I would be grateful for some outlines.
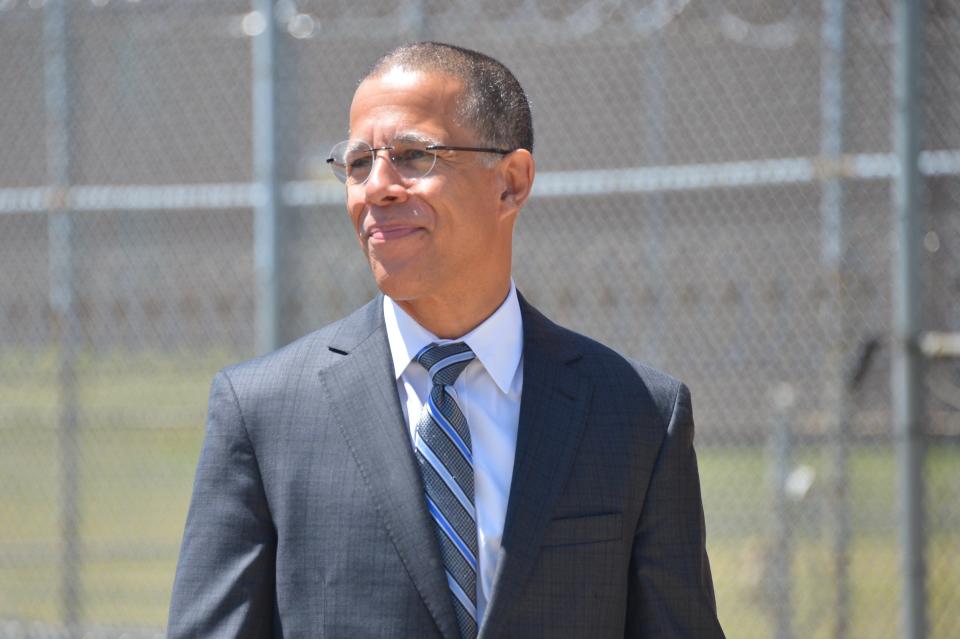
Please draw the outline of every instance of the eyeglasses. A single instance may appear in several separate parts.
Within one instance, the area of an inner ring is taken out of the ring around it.
[[[428,176],[436,164],[438,154],[445,152],[469,152],[508,155],[512,150],[493,148],[452,146],[414,142],[404,142],[386,146],[373,147],[363,141],[347,140],[337,144],[332,148],[326,161],[330,166],[335,176],[342,182],[349,185],[358,185],[366,182],[372,170],[378,151],[388,151],[388,157],[396,172],[405,180],[414,180]]]

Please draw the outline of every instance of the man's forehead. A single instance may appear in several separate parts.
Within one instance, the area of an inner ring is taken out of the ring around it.
[[[464,85],[462,80],[446,72],[414,69],[403,67],[392,67],[379,74],[371,76],[362,81],[354,93],[351,105],[351,118],[357,109],[364,110],[397,102],[423,102],[419,106],[434,110],[449,107],[451,102],[458,102],[463,93]]]
[[[435,124],[419,118],[409,118],[395,112],[387,112],[382,114],[374,115],[357,120],[351,118],[348,134],[349,139],[363,141],[375,146],[391,145],[407,143],[436,143],[446,135],[446,129]]]
[[[406,141],[445,142],[452,130],[460,128],[458,108],[463,82],[446,73],[393,68],[363,81],[355,93],[350,112],[350,136],[377,146]]]

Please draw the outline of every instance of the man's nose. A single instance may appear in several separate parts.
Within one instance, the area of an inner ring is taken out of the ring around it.
[[[407,192],[400,176],[389,157],[389,150],[380,150],[375,152],[372,161],[371,170],[367,180],[364,184],[366,198],[368,202],[375,203],[401,201],[406,198]]]

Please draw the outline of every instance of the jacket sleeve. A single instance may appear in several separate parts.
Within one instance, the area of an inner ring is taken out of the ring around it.
[[[249,439],[238,399],[227,373],[221,372],[214,379],[211,390],[205,436],[199,461],[173,588],[168,625],[168,638],[175,639],[194,637],[271,637],[274,611],[276,536],[254,450]]]
[[[626,636],[640,638],[662,637],[700,639],[718,639],[724,636],[717,617],[711,573],[705,545],[705,527],[696,457],[693,447],[694,427],[689,389],[679,383],[675,396],[672,413],[650,481],[642,512],[635,532],[630,565]]]

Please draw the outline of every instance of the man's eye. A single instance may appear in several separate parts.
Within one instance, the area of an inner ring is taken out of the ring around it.
[[[371,165],[371,156],[367,154],[360,155],[347,158],[346,163],[347,167],[351,170],[359,170],[367,168]]]
[[[396,163],[414,163],[430,159],[430,153],[421,148],[407,148],[397,150],[394,155],[393,160]]]

